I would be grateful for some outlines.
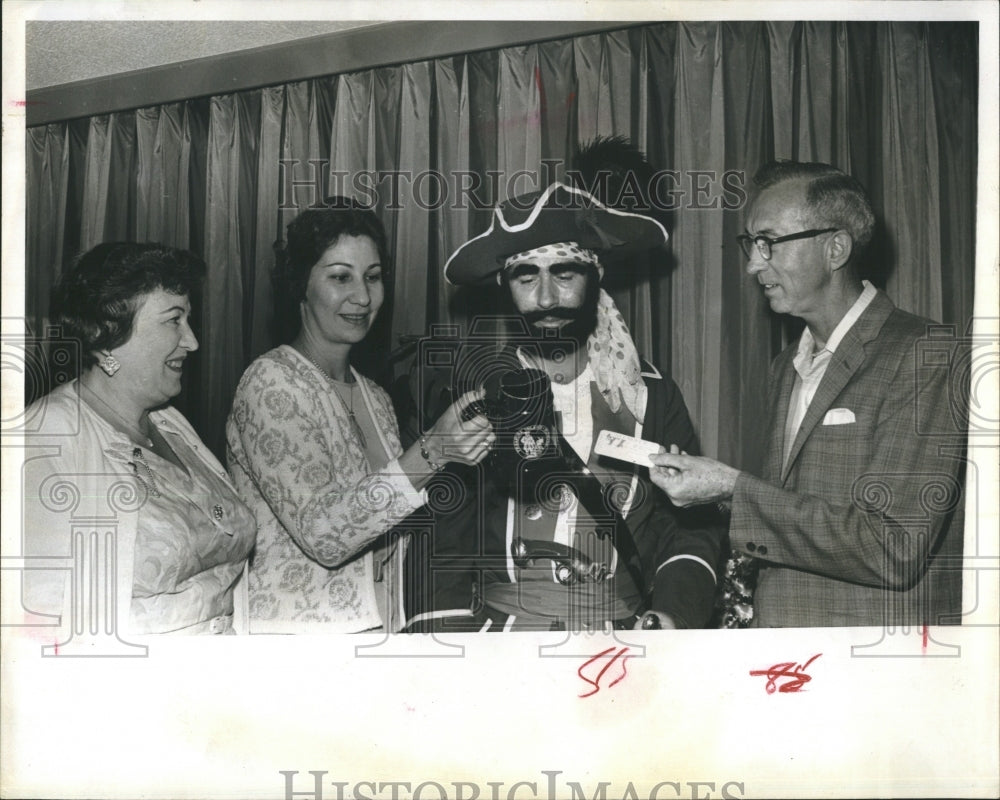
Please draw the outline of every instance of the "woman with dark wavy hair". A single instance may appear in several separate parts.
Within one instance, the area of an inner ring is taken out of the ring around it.
[[[81,367],[79,378],[58,387],[27,409],[27,418],[38,422],[31,444],[55,445],[57,456],[29,460],[25,470],[25,549],[27,555],[74,559],[74,570],[27,570],[25,604],[29,611],[75,618],[74,629],[79,633],[87,613],[111,597],[117,598],[117,627],[131,633],[229,633],[245,624],[245,583],[240,580],[256,536],[253,516],[236,493],[226,473],[183,416],[168,404],[180,391],[185,359],[199,346],[190,324],[191,298],[205,273],[204,262],[189,252],[156,244],[102,243],[81,256],[63,276],[54,295],[53,315],[65,338],[79,343]],[[81,522],[92,526],[100,519],[102,529],[114,532],[115,550],[101,567],[118,580],[102,586],[86,538],[75,533]]]
[[[252,633],[399,631],[406,625],[402,604],[402,565],[407,541],[385,535],[426,500],[424,486],[449,460],[474,465],[486,455],[495,438],[484,416],[462,422],[462,410],[482,393],[469,393],[448,408],[432,428],[406,451],[402,450],[394,411],[386,392],[354,368],[351,351],[368,335],[385,299],[389,262],[384,229],[374,213],[348,198],[329,198],[320,206],[305,210],[287,227],[287,243],[279,247],[275,276],[276,323],[291,322],[284,332],[288,342],[254,360],[241,379],[227,425],[228,463],[235,485],[258,519],[259,537],[250,568],[250,624]]]

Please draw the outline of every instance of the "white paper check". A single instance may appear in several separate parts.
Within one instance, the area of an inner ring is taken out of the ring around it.
[[[604,429],[599,433],[594,449],[597,454],[625,461],[642,466],[650,467],[654,466],[650,459],[651,456],[662,451],[661,446],[657,443]]]

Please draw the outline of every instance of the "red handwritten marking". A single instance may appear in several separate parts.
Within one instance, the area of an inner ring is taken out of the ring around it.
[[[627,659],[631,657],[630,655],[623,655],[620,663],[622,669],[622,673],[620,676],[610,683],[608,688],[612,687],[622,680],[627,676],[627,666],[626,668]],[[627,647],[623,649],[627,651]]]
[[[599,692],[601,688],[600,681],[605,674],[616,661],[621,658],[620,665],[623,673],[606,687],[611,688],[627,676],[626,662],[631,656],[625,654],[630,649],[626,646],[620,648],[602,669],[598,673],[595,679],[587,678],[582,671],[591,664],[611,653],[616,648],[610,647],[591,658],[578,668],[577,673],[580,678],[594,687],[590,692],[579,695],[580,698],[588,697]]]
[[[926,653],[928,644],[929,636],[928,626],[926,624],[922,626],[922,649],[923,653]]]
[[[791,662],[785,662],[777,664],[766,670],[754,670],[749,672],[750,676],[767,676],[768,680],[765,686],[767,693],[771,694],[775,692],[784,693],[797,692],[801,690],[805,683],[811,681],[811,677],[805,671],[813,661],[823,654],[818,653],[802,665]],[[778,686],[777,681],[782,678],[790,678],[788,682]]]

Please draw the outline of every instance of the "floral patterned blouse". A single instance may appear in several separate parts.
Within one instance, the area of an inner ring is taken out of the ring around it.
[[[385,541],[388,530],[426,502],[424,493],[415,489],[397,461],[402,449],[389,396],[375,384],[354,372],[362,398],[390,460],[384,468],[373,470],[341,400],[323,373],[291,346],[283,345],[257,358],[242,376],[227,424],[228,466],[238,493],[253,510],[258,526],[257,546],[250,563],[250,633],[348,633],[381,627],[394,632],[405,624],[402,605],[402,561],[406,541]],[[383,603],[375,592],[384,592]]]

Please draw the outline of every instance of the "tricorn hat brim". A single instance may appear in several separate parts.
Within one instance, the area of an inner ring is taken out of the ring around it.
[[[661,246],[668,240],[667,232],[659,222],[647,216],[610,208],[600,203],[593,195],[557,181],[541,192],[512,199],[495,207],[489,228],[457,249],[448,260],[444,268],[444,276],[451,284],[466,285],[483,283],[502,268],[507,258],[518,253],[559,242],[575,242],[581,247],[617,257]]]

